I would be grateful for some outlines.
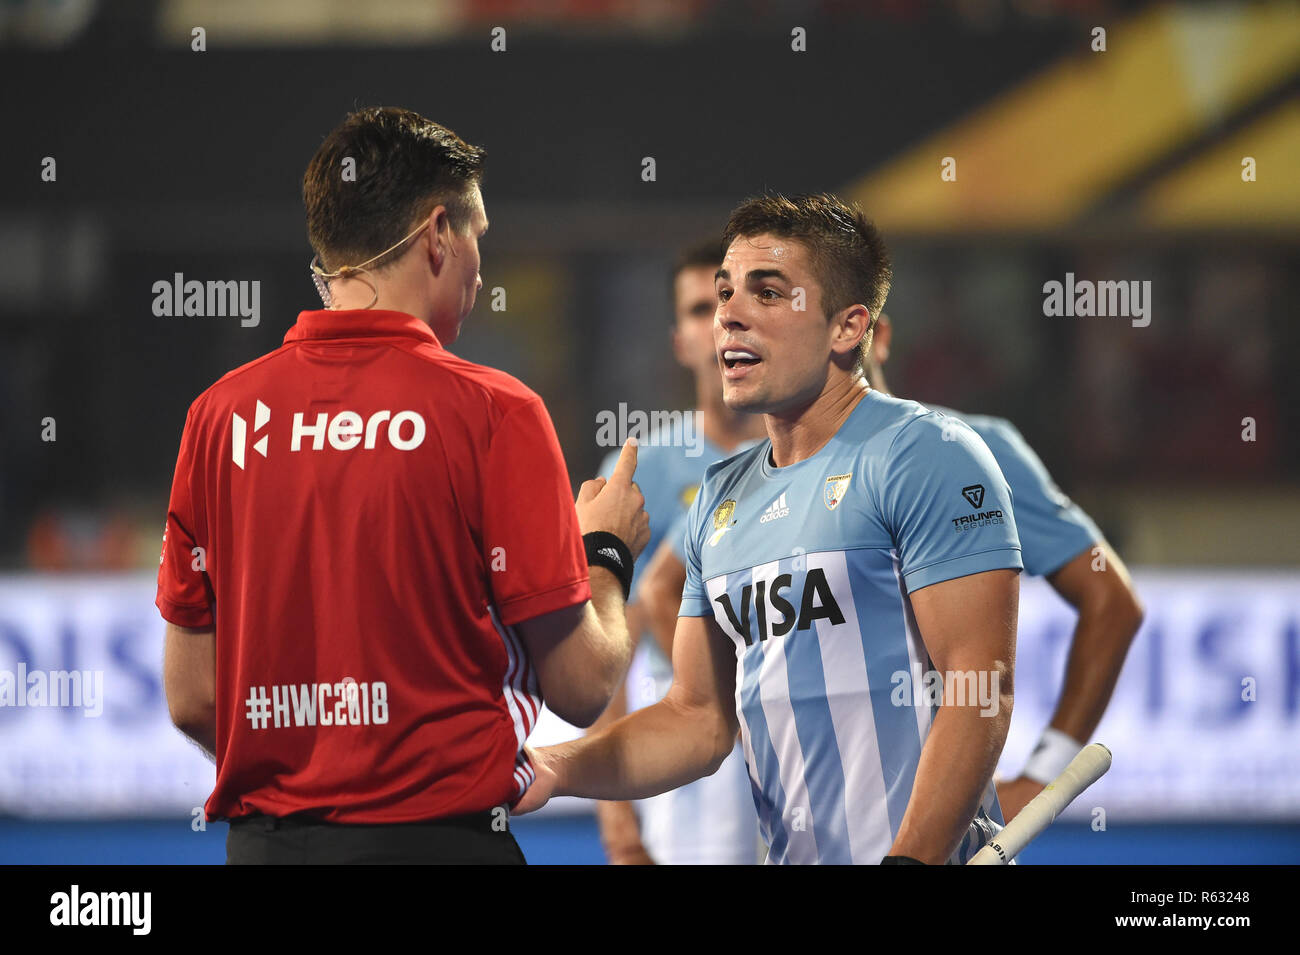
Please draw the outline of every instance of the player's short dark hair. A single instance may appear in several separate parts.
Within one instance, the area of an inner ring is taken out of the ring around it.
[[[675,314],[676,290],[676,281],[681,272],[693,268],[708,268],[712,270],[719,268],[725,255],[726,247],[720,238],[712,237],[698,240],[680,249],[675,258],[669,278],[669,289],[670,301],[674,306]]]
[[[466,228],[472,209],[470,197],[474,187],[481,184],[485,151],[462,140],[452,131],[409,110],[391,107],[369,107],[352,112],[326,137],[308,165],[302,184],[309,241],[327,271],[360,263],[400,241],[439,204],[447,206],[450,225],[459,232]],[[369,267],[378,269],[395,260],[407,249],[402,246]],[[355,161],[355,178],[344,176],[346,159]]]
[[[863,366],[870,348],[874,323],[883,308],[892,281],[892,268],[888,251],[878,230],[856,205],[848,205],[831,193],[787,196],[776,194],[747,199],[732,212],[723,234],[724,248],[728,248],[736,238],[768,234],[801,242],[809,252],[813,269],[821,286],[823,306],[827,318],[857,303],[866,306],[874,322],[859,346],[858,366]]]

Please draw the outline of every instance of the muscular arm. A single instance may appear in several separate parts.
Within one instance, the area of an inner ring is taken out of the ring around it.
[[[589,727],[599,717],[627,672],[632,649],[624,608],[622,588],[616,576],[605,567],[592,567],[590,571],[591,601],[530,619],[517,625],[537,674],[543,697],[558,716],[579,727]]]
[[[622,587],[616,574],[602,566],[594,566],[589,570],[591,601],[519,622],[517,626],[536,670],[544,698],[558,716],[579,727],[588,727],[601,715],[626,673],[633,650]],[[611,477],[583,482],[575,507],[581,532],[604,531],[616,535],[636,557],[649,540],[648,516],[643,509],[644,497],[632,481],[637,461],[636,443],[630,440],[623,448]]]
[[[621,718],[606,729],[569,743],[529,752],[538,777],[516,809],[522,813],[540,808],[551,795],[574,795],[605,799],[640,799],[675,788],[716,771],[731,750],[738,726],[732,702],[734,695],[734,653],[731,644],[714,621],[706,617],[680,617],[674,641],[674,681],[663,701]]]
[[[216,716],[215,693],[215,629],[185,629],[169,622],[166,626],[163,669],[165,694],[171,719],[178,729],[202,748],[209,757],[215,760],[215,734]]]
[[[1082,744],[1091,738],[1113,693],[1127,653],[1144,615],[1124,564],[1107,543],[1103,542],[1081,553],[1046,578],[1059,595],[1078,611],[1061,695],[1049,726]],[[1045,787],[1043,781],[1023,775],[998,784],[998,794],[1004,818],[1010,819]]]
[[[992,570],[934,584],[911,593],[912,607],[920,633],[936,669],[945,675],[945,700],[949,691],[948,672],[987,673],[985,686],[993,690],[995,674],[997,691],[988,710],[967,697],[966,705],[940,706],[921,753],[912,794],[890,854],[909,856],[931,864],[943,864],[957,848],[976,813],[1002,750],[1011,718],[1019,575],[1013,570]]]
[[[1067,662],[1063,689],[1050,725],[1080,742],[1087,742],[1097,727],[1113,692],[1129,648],[1141,624],[1143,613],[1125,566],[1108,544],[1102,542],[1096,555],[1092,550],[1083,552],[1047,578],[1055,590],[1079,612]]]

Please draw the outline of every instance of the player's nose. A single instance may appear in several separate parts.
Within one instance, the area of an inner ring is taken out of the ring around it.
[[[715,315],[715,323],[725,330],[748,327],[748,323],[742,311],[734,306],[731,302],[723,302],[718,305]]]

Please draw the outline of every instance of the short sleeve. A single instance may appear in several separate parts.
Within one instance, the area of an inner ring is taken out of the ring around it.
[[[589,573],[566,466],[553,424],[540,398],[535,397],[508,410],[496,428],[482,469],[483,533],[484,561],[489,570],[489,584],[502,624],[509,625],[590,600]]]
[[[931,413],[910,420],[895,438],[883,470],[881,508],[897,549],[906,588],[909,593],[936,583],[994,569],[1023,569],[1021,550],[1012,509],[1011,490],[987,445],[967,424],[955,418]]]
[[[680,547],[686,575],[679,616],[713,616],[713,606],[705,588],[702,575],[700,543],[704,508],[704,502],[708,499],[706,486],[702,485],[685,516],[674,523],[675,530],[670,530],[670,534],[676,534],[681,542],[673,547],[675,552]]]
[[[156,605],[165,620],[178,626],[195,629],[204,629],[214,626],[213,593],[207,570],[206,540],[200,540],[200,519],[204,502],[196,499],[195,486],[201,486],[195,475],[196,459],[197,421],[193,405],[186,418],[171,489],[159,565]]]
[[[1035,575],[1050,575],[1102,539],[1102,534],[1093,521],[1057,487],[1043,463],[1012,423],[1003,419],[988,419],[988,425],[974,425],[985,440],[1007,479],[1013,495],[1015,518],[1026,572]]]

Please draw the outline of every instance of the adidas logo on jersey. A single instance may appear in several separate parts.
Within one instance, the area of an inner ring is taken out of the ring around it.
[[[776,500],[771,503],[760,518],[760,523],[764,524],[787,516],[790,512],[786,499],[786,493],[783,492]]]

